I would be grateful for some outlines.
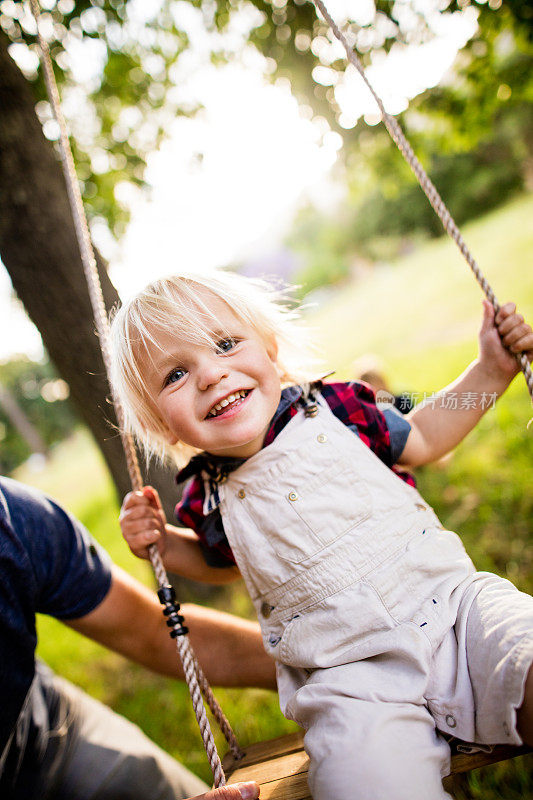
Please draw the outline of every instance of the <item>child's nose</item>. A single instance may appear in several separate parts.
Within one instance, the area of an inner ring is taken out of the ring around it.
[[[198,373],[198,388],[201,390],[205,390],[219,382],[225,377],[227,377],[227,366],[222,363],[215,358],[213,359],[207,358],[203,360]]]

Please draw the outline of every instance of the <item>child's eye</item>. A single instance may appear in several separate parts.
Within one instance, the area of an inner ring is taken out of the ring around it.
[[[229,337],[219,341],[217,344],[217,351],[225,353],[231,350],[238,343],[233,337]]]
[[[171,371],[166,377],[164,383],[165,387],[173,383],[180,381],[186,373],[185,369],[177,368]]]

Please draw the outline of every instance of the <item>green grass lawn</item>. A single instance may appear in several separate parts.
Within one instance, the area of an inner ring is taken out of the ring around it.
[[[481,316],[481,293],[455,246],[444,238],[430,243],[392,265],[378,267],[364,280],[342,286],[325,306],[309,315],[325,351],[327,365],[337,370],[338,378],[350,378],[353,359],[371,351],[382,358],[394,389],[424,392],[437,390],[457,376],[476,354],[476,336]],[[525,426],[533,413],[523,379],[519,375],[509,391],[446,463],[420,470],[417,478],[422,494],[432,503],[445,524],[459,532],[479,569],[490,569],[513,580],[523,590],[532,592],[533,540],[531,534],[533,507],[530,466],[533,454],[533,426],[527,431]],[[39,653],[53,668],[143,726],[147,733],[209,781],[209,773],[184,686],[152,676],[78,636],[51,619],[39,619]],[[102,462],[88,435],[82,431],[56,448],[46,471],[36,474],[20,468],[14,477],[50,492],[82,520],[119,564],[145,582],[151,581],[145,564],[133,558],[122,542],[117,522],[118,511],[113,490]],[[514,299],[529,319],[533,319],[533,225],[533,195],[517,201],[465,228],[465,238],[501,302]],[[226,690],[217,692],[242,742],[275,736],[294,728],[280,716],[275,697],[267,692]],[[491,800],[533,797],[533,779],[530,757],[472,773],[457,797]],[[242,590],[224,591],[218,603],[232,611],[249,614],[250,606]]]

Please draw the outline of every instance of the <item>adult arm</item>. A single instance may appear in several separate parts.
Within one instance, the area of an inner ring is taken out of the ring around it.
[[[100,604],[85,616],[65,621],[70,627],[134,661],[158,673],[183,679],[183,674],[175,643],[170,637],[164,619],[161,606],[156,595],[113,564],[110,590]],[[275,663],[264,651],[259,626],[255,623],[218,611],[190,604],[182,606],[192,645],[208,681],[214,685],[235,686],[252,686],[262,688],[275,689]]]

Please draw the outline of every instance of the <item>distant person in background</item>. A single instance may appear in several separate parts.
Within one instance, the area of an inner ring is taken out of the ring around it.
[[[413,409],[414,405],[411,393],[406,392],[396,395],[391,391],[388,381],[384,373],[384,366],[381,360],[373,354],[365,354],[353,362],[352,367],[353,380],[362,381],[370,385],[375,391],[377,404],[388,405],[392,405],[403,414],[406,414]]]
[[[399,394],[392,393],[387,379],[385,375],[385,368],[383,362],[378,356],[369,353],[362,356],[354,361],[352,365],[352,373],[354,381],[362,381],[370,385],[376,396],[376,406],[381,409],[393,407],[402,414],[408,414],[416,405],[414,398],[420,393],[412,392],[403,392]],[[448,453],[433,463],[433,467],[444,468],[454,459],[453,451]],[[403,472],[412,474],[411,470],[404,468]]]
[[[181,678],[175,643],[170,639],[156,595],[115,566],[80,523],[46,496],[5,477],[0,482],[0,798],[10,800],[174,800],[195,796],[195,800],[234,800],[259,797],[256,783],[210,791],[206,785],[148,739],[140,729],[54,673],[35,659],[36,636],[35,613],[40,612],[56,617],[79,632],[161,674]],[[192,642],[209,681],[224,685],[275,688],[274,663],[263,650],[258,625],[218,612],[190,605],[184,609]],[[174,718],[179,726],[179,708]]]

